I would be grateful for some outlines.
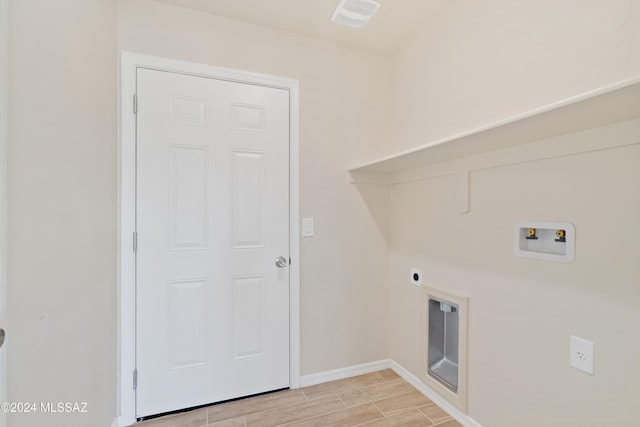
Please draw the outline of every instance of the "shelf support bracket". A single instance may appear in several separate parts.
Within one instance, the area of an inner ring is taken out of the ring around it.
[[[372,172],[352,171],[348,171],[348,177],[349,181],[353,184],[367,184],[386,185],[390,185],[390,177],[388,173],[382,172]]]
[[[465,170],[456,172],[456,198],[457,212],[461,214],[467,213],[470,209],[469,208],[469,170]]]

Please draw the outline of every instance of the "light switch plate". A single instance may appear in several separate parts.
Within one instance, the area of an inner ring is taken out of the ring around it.
[[[302,218],[302,237],[312,237],[315,235],[314,224],[314,218],[310,217],[312,218]]]
[[[570,366],[574,368],[582,371],[591,375],[594,375],[594,343],[585,339],[573,336],[570,336]]]

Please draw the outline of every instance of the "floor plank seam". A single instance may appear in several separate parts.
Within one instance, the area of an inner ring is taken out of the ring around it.
[[[361,427],[373,424],[374,423],[378,422],[387,418],[379,411],[378,412],[380,413],[381,417],[373,420],[369,420],[362,423],[355,424],[352,426],[348,426],[351,427]]]
[[[219,408],[211,410],[215,405],[201,409],[189,415],[157,419],[140,425],[151,427],[179,427],[196,426],[200,427],[263,426],[281,427],[339,425],[345,427],[388,425],[407,422],[425,426],[428,421],[432,427],[443,426],[463,426],[432,401],[426,398],[414,387],[403,387],[404,378],[393,375],[391,371],[384,370],[376,372],[293,390],[274,393],[271,397],[257,397],[220,404]]]
[[[377,410],[381,413],[384,418],[388,418],[387,417],[383,411],[377,406],[375,401],[370,402],[375,406]]]
[[[336,395],[341,402],[344,406],[345,408],[349,408],[349,407],[346,403],[341,397],[340,394],[336,394]]]
[[[338,412],[347,409],[343,402],[341,401],[340,401],[343,406],[343,408],[328,412],[325,412],[321,414],[312,415],[308,417],[293,420],[284,424],[282,424],[275,427],[282,427],[309,420],[324,416]],[[327,398],[331,395],[326,395],[328,396],[323,396],[323,398]],[[273,408],[276,409],[282,409],[280,408]]]

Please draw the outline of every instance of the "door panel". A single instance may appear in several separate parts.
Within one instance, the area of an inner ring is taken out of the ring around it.
[[[232,240],[232,249],[264,248],[265,198],[263,185],[264,181],[264,153],[234,150],[232,154],[232,169],[231,176],[232,210],[231,220]]]
[[[232,280],[232,308],[233,346],[233,359],[238,360],[244,358],[264,356],[264,332],[263,328],[265,313],[263,291],[264,277],[260,276],[253,276],[251,277],[237,277]]]
[[[274,261],[277,256],[289,257],[289,94],[287,90],[139,68],[137,78],[138,111],[137,116],[137,217],[138,248],[136,254],[136,364],[138,372],[136,415],[141,417],[281,388],[289,387],[289,270],[275,267]]]
[[[169,146],[169,204],[170,250],[206,250],[208,221],[207,208],[207,170],[208,160],[206,147],[199,147]]]

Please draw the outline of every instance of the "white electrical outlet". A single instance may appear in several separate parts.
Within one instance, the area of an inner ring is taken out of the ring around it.
[[[570,366],[574,368],[582,371],[591,375],[594,375],[594,343],[590,341],[574,336],[570,336]]]

